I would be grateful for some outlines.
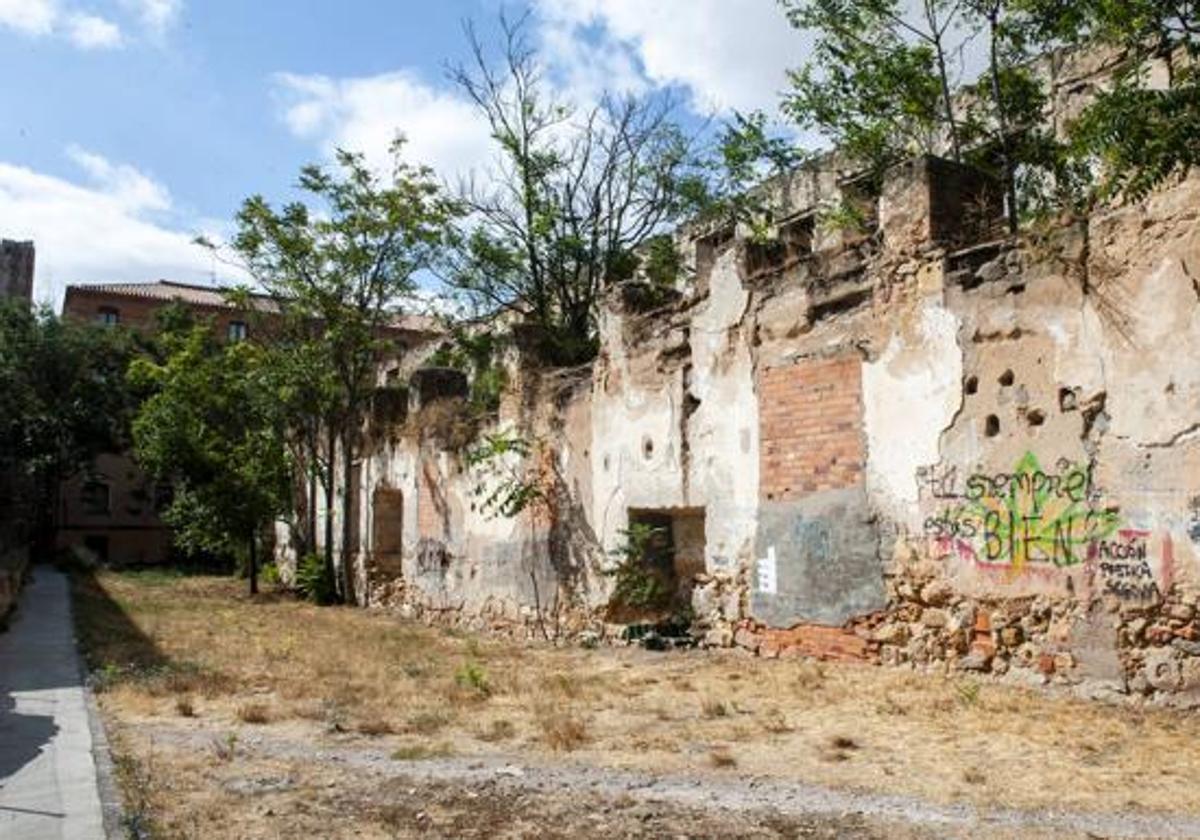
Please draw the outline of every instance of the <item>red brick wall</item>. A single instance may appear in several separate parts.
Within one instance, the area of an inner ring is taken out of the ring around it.
[[[759,377],[760,425],[760,495],[763,500],[778,501],[797,499],[814,492],[853,486],[861,481],[865,457],[862,428],[861,377],[862,361],[857,355],[815,360],[765,369]]]
[[[98,320],[102,308],[107,307],[118,310],[120,324],[137,330],[152,330],[156,325],[156,313],[168,305],[169,301],[108,293],[101,290],[92,290],[85,287],[75,287],[64,301],[64,316],[80,321],[93,322]],[[228,326],[231,321],[249,322],[254,320],[245,314],[229,309],[218,309],[206,306],[188,305],[198,319],[212,319],[218,336],[224,338],[228,332]]]

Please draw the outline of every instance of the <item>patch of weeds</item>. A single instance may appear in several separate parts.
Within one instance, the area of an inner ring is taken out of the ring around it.
[[[576,699],[581,693],[581,684],[576,676],[564,673],[554,673],[543,678],[542,685],[549,691],[567,698]]]
[[[710,697],[704,697],[701,701],[701,710],[704,717],[708,719],[722,718],[730,715],[730,709],[726,703],[716,698]]]
[[[559,706],[545,705],[536,710],[537,720],[542,732],[542,739],[547,746],[556,751],[571,751],[587,743],[590,739],[586,721],[568,708]]]
[[[391,759],[399,761],[414,761],[448,756],[452,754],[452,750],[448,744],[443,743],[435,745],[419,744],[407,745],[397,748],[391,755]]]
[[[458,670],[455,674],[455,683],[460,687],[466,689],[483,698],[490,696],[492,690],[486,671],[482,665],[473,660],[467,660]]]
[[[124,669],[112,662],[105,662],[92,673],[92,683],[95,693],[102,693],[109,690],[119,684],[124,678]]]
[[[971,708],[978,704],[980,698],[981,684],[971,681],[955,684],[955,689],[958,701],[965,708]]]
[[[402,665],[402,669],[405,675],[412,679],[420,679],[428,675],[429,669],[427,665],[417,662],[407,662]]]
[[[151,802],[153,776],[148,764],[144,766],[136,759],[127,755],[114,755],[114,769],[118,784],[121,790],[124,807],[121,819],[121,824],[126,837],[136,840],[147,840],[160,836],[160,832],[155,824]]]
[[[266,704],[257,702],[251,702],[239,705],[236,711],[237,718],[245,723],[257,725],[270,723],[271,719],[271,710]]]
[[[908,708],[898,701],[890,694],[885,694],[882,700],[877,706],[877,710],[882,714],[893,716],[904,716],[908,714]]]
[[[828,749],[823,752],[821,756],[825,761],[841,762],[850,760],[852,752],[859,749],[859,745],[853,738],[842,735],[837,735],[830,738]]]
[[[499,719],[491,722],[488,728],[478,733],[476,737],[486,742],[495,742],[509,739],[515,736],[516,730],[515,726],[509,721],[504,719]]]
[[[214,736],[210,742],[210,748],[216,759],[224,763],[230,763],[236,756],[238,737],[236,733],[231,732],[226,734],[223,738]]]
[[[801,664],[797,672],[797,682],[800,687],[804,689],[813,690],[820,689],[824,684],[826,680],[826,671],[819,662],[806,661]]]
[[[195,706],[191,697],[185,696],[176,697],[175,704],[175,710],[180,716],[190,718],[196,716]]]
[[[793,732],[795,728],[791,726],[783,713],[778,708],[771,708],[766,711],[763,716],[761,722],[763,727],[767,732],[775,734],[783,734]]]
[[[423,735],[433,735],[449,723],[449,717],[442,713],[434,711],[426,711],[412,716],[407,720],[405,731]]]
[[[395,731],[390,722],[383,718],[378,716],[374,716],[359,721],[356,728],[359,733],[367,736],[376,737],[391,734]]]
[[[732,755],[726,747],[718,747],[711,750],[708,754],[708,759],[711,766],[718,769],[725,769],[735,767],[737,764],[736,758]]]
[[[837,735],[830,738],[830,744],[833,748],[841,750],[855,750],[859,749],[859,744],[853,738],[842,735]]]

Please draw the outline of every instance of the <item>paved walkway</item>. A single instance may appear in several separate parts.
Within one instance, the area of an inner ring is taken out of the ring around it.
[[[68,578],[49,567],[39,566],[34,569],[34,579],[24,592],[8,632],[0,633],[0,838],[19,840],[100,840],[105,836],[82,671],[73,635]]]

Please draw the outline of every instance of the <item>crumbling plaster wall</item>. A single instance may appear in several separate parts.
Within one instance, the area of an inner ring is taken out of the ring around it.
[[[1106,211],[1081,224],[1055,226],[1021,241],[961,241],[939,203],[937,169],[908,166],[892,176],[879,209],[880,232],[863,249],[838,236],[817,236],[811,259],[771,276],[746,276],[744,232],[721,246],[673,304],[647,314],[612,305],[601,320],[601,357],[568,388],[530,376],[506,402],[499,423],[540,442],[560,503],[553,519],[489,517],[476,503],[488,481],[456,455],[402,436],[374,453],[362,471],[364,499],[381,483],[404,490],[404,579],[393,586],[409,609],[498,618],[531,631],[539,621],[573,611],[597,620],[611,584],[602,574],[633,510],[704,510],[704,568],[692,580],[696,622],[708,644],[742,644],[767,654],[788,650],[874,658],[921,667],[984,669],[1028,680],[1058,680],[1120,690],[1200,691],[1197,556],[1200,528],[1200,302],[1200,179],[1193,178],[1135,207]],[[812,184],[837,190],[837,180],[809,178],[790,204],[799,213],[827,200]],[[441,533],[426,533],[430,520],[422,470],[447,502]]]

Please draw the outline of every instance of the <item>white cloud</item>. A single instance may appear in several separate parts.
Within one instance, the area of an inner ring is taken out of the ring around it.
[[[214,269],[223,277],[231,275],[227,267],[213,264],[212,257],[191,242],[195,232],[164,221],[172,205],[167,189],[129,165],[115,164],[82,149],[72,148],[68,153],[95,184],[85,185],[0,161],[0,228],[6,238],[29,239],[36,241],[36,298],[57,304],[67,284],[97,282],[140,282],[163,278],[202,283],[211,282]],[[195,225],[203,231],[203,221]]]
[[[55,0],[0,0],[0,26],[8,27],[27,35],[36,36],[48,35],[52,30],[58,14],[58,9]]]
[[[109,49],[120,47],[124,41],[120,27],[111,21],[93,14],[64,10],[57,0],[0,0],[0,27],[7,27],[29,37],[63,36],[77,47],[84,50]]]
[[[135,15],[150,34],[156,37],[161,37],[175,25],[181,15],[183,6],[183,0],[122,0],[122,4],[131,14]]]
[[[163,185],[131,166],[124,164],[114,164],[102,156],[73,145],[68,147],[67,154],[96,184],[99,189],[131,211],[156,211],[169,209],[171,205],[169,193]]]
[[[485,167],[489,157],[489,133],[473,106],[462,98],[426,85],[414,74],[403,71],[368,77],[340,79],[317,75],[278,74],[275,78],[277,93],[283,104],[283,118],[294,135],[317,142],[327,154],[338,148],[365,153],[370,164],[381,168],[388,164],[388,147],[399,133],[407,138],[404,154],[408,161],[430,165],[441,175],[451,178],[470,169]]]
[[[72,14],[65,19],[66,33],[71,42],[81,49],[111,49],[122,45],[122,35],[119,26],[103,18],[87,14]]]
[[[689,91],[694,111],[774,109],[780,91],[786,87],[786,70],[801,63],[809,40],[790,26],[775,0],[660,0],[650,3],[640,0],[535,0],[549,57],[586,77],[588,65],[606,67],[620,66],[615,56],[623,53],[635,60],[646,80],[656,86],[681,85]],[[629,83],[616,74],[615,84]]]

